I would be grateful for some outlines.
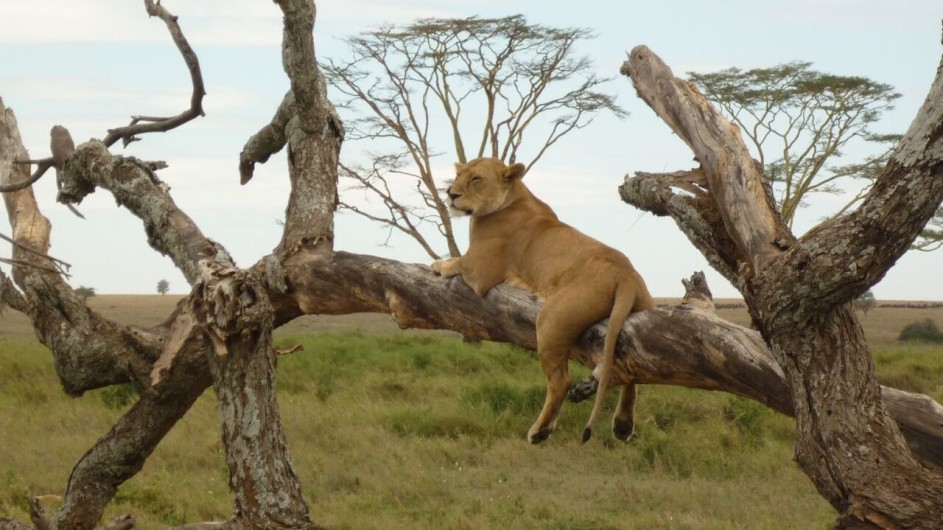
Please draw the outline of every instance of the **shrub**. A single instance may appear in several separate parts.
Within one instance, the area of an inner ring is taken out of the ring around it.
[[[943,333],[937,327],[933,320],[928,318],[923,320],[911,323],[905,326],[898,337],[898,341],[913,341],[937,343],[943,343]]]

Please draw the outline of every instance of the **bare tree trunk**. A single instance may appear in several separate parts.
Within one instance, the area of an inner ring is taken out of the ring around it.
[[[195,297],[192,303],[196,310],[219,314],[228,311],[242,312],[226,316],[231,323],[231,331],[213,337],[214,352],[208,353],[217,397],[217,406],[229,473],[230,488],[235,497],[236,519],[243,528],[317,528],[310,520],[299,482],[292,467],[275,397],[275,356],[272,344],[272,310],[259,282],[246,273],[239,273]],[[215,307],[220,292],[234,290],[232,299],[248,299],[253,301],[244,313],[242,307]]]
[[[938,469],[927,469],[915,461],[897,426],[887,412],[861,328],[851,308],[851,301],[879,280],[905,250],[943,200],[943,141],[938,131],[943,130],[943,69],[939,73],[925,105],[860,209],[795,240],[776,213],[757,164],[750,157],[736,129],[705,101],[690,85],[674,77],[669,68],[646,47],[635,47],[623,68],[639,94],[691,148],[701,165],[697,178],[678,183],[694,189],[694,197],[677,196],[669,189],[680,175],[641,175],[627,181],[622,194],[631,203],[655,213],[672,215],[692,241],[743,293],[751,314],[785,374],[790,389],[797,422],[797,460],[819,490],[840,513],[839,527],[938,528],[943,518],[943,476]]]

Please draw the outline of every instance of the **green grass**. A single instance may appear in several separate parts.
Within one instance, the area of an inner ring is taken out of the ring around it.
[[[926,394],[939,402],[943,403],[943,347],[939,344],[915,343],[899,343],[893,346],[878,346],[871,351],[877,368],[879,381],[883,384],[904,390]]]
[[[279,338],[279,344],[301,343],[305,350],[279,359],[277,387],[283,423],[314,520],[335,529],[405,528],[648,529],[828,528],[835,515],[792,460],[794,422],[751,401],[725,394],[667,387],[641,387],[635,439],[628,444],[616,442],[604,428],[585,446],[578,439],[592,403],[566,404],[555,434],[540,447],[527,444],[523,436],[541,407],[545,386],[533,353],[509,346],[487,343],[472,345],[440,335],[332,333]],[[75,460],[133,403],[137,390],[130,385],[100,390],[76,399],[65,397],[59,388],[48,351],[31,340],[0,339],[0,516],[27,520],[25,498],[29,495],[61,493]],[[171,432],[138,475],[121,487],[105,518],[132,513],[141,528],[157,528],[187,522],[227,518],[232,511],[212,392],[207,393]],[[887,344],[874,351],[881,382],[943,399],[943,360],[938,346]],[[581,367],[572,366],[574,380],[587,374]]]
[[[529,446],[523,436],[542,404],[545,385],[533,353],[499,344],[466,345],[454,338],[415,334],[369,335],[342,333],[280,338],[279,343],[302,343],[305,350],[279,360],[278,395],[292,456],[316,521],[335,529],[440,528],[652,529],[826,528],[832,519],[831,511],[791,460],[792,421],[749,401],[724,394],[676,388],[643,387],[639,404],[637,438],[630,444],[616,443],[604,429],[586,446],[578,439],[592,403],[566,406],[555,434],[543,446]],[[32,342],[0,339],[0,515],[26,520],[26,495],[61,493],[74,462],[132,402],[136,389],[127,386],[95,391],[75,400],[65,397],[58,388],[48,351]],[[161,444],[140,473],[120,488],[105,518],[132,513],[141,528],[155,528],[187,522],[227,518],[232,510],[211,392],[204,395]],[[587,373],[573,366],[574,379]]]

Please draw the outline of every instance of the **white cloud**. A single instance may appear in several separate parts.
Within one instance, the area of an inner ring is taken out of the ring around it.
[[[150,42],[167,39],[165,30],[162,25],[148,24],[142,3],[117,0],[92,0],[80,2],[63,2],[55,0],[32,0],[28,1],[13,1],[0,3],[0,43],[54,43],[77,42]]]
[[[125,0],[87,0],[80,2],[63,2],[59,0],[18,0],[0,3],[0,43],[32,44],[36,43],[99,42],[147,43],[168,41],[167,31],[161,22],[146,15],[142,3]],[[281,12],[274,3],[255,0],[192,0],[164,3],[165,7],[179,17],[179,22],[192,45],[276,46],[281,40]],[[468,3],[419,0],[410,2],[321,0],[317,2],[317,22],[319,30],[333,32],[340,28],[350,29],[341,33],[360,31],[384,22],[403,23],[422,17],[468,16]],[[487,5],[498,5],[497,1],[478,2],[477,8]]]

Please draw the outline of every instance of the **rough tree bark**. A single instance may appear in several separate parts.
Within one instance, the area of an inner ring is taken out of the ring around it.
[[[277,1],[285,16],[284,65],[292,85],[272,120],[248,141],[239,159],[243,184],[252,176],[252,168],[287,146],[292,187],[283,236],[273,253],[246,270],[236,269],[223,246],[206,238],[174,202],[149,163],[109,153],[108,145],[146,132],[173,128],[199,115],[202,87],[195,55],[187,59],[194,90],[189,110],[172,118],[136,118],[129,127],[110,131],[104,142],[94,140],[78,146],[61,167],[61,201],[76,203],[96,189],[106,190],[143,221],[149,244],[172,259],[194,289],[162,325],[145,330],[112,322],[91,311],[73,293],[47,254],[50,228],[25,182],[31,180],[14,115],[0,103],[0,182],[14,234],[13,283],[0,271],[0,297],[11,307],[30,316],[39,337],[51,350],[63,389],[70,394],[131,381],[146,389],[138,402],[77,462],[65,491],[63,507],[50,519],[37,508],[32,516],[35,528],[94,528],[119,485],[136,473],[158,442],[207,387],[214,386],[235,502],[233,519],[217,523],[194,523],[184,528],[313,528],[280,426],[274,395],[275,372],[270,330],[304,313],[389,312],[402,327],[451,329],[471,337],[535,346],[534,324],[539,304],[532,294],[502,285],[481,299],[458,279],[442,280],[425,267],[333,251],[333,212],[336,205],[337,156],[343,134],[315,63],[312,34],[315,11],[312,0]],[[941,167],[939,109],[928,109],[930,129],[919,129],[905,140],[889,176],[875,187],[876,198],[853,223],[839,222],[799,241],[785,231],[765,197],[760,175],[729,136],[731,126],[715,120],[709,107],[691,94],[674,101],[677,81],[654,61],[645,70],[667,88],[652,103],[668,111],[680,131],[697,130],[700,170],[669,175],[649,175],[627,182],[623,195],[648,209],[673,216],[715,267],[742,288],[763,335],[718,319],[708,300],[691,297],[686,304],[633,315],[620,338],[615,377],[644,383],[681,385],[737,393],[797,417],[800,433],[799,458],[825,496],[841,511],[843,524],[925,527],[939,515],[939,473],[943,466],[943,409],[927,397],[876,386],[858,327],[844,304],[878,278],[907,244],[895,242],[889,258],[871,237],[908,238],[926,209],[921,201],[939,200]],[[605,329],[596,325],[583,336],[575,360],[594,367]],[[144,0],[149,13],[161,15],[185,57],[191,55],[174,17],[150,0]],[[778,293],[777,274],[792,284],[794,293]],[[0,520],[0,528],[26,528],[24,523]],[[123,518],[110,526],[127,529],[132,521]],[[638,66],[632,76],[639,84],[646,74]],[[687,189],[692,195],[673,194],[672,187]],[[653,57],[640,48],[638,62]],[[834,370],[853,375],[841,381]],[[888,220],[885,210],[903,217]],[[51,157],[37,163],[52,167]]]
[[[148,14],[159,16],[167,25],[190,70],[193,87],[190,109],[173,118],[134,117],[130,126],[111,130],[103,142],[94,140],[81,145],[59,164],[59,201],[74,205],[99,188],[109,191],[120,204],[142,219],[150,246],[174,260],[194,290],[162,327],[146,330],[117,325],[90,311],[74,294],[45,255],[51,227],[39,211],[30,188],[4,194],[15,240],[13,278],[21,292],[5,288],[2,292],[30,314],[40,340],[51,347],[64,390],[74,395],[105,385],[134,381],[146,390],[140,400],[75,466],[64,496],[63,505],[53,520],[34,515],[36,527],[69,528],[94,528],[119,485],[136,473],[158,442],[211,382],[215,386],[235,508],[233,520],[212,525],[239,528],[314,528],[292,467],[275,402],[274,383],[275,365],[271,337],[274,316],[267,294],[268,285],[252,271],[237,270],[224,247],[206,238],[187,215],[178,209],[153,169],[161,165],[112,155],[106,147],[122,138],[126,144],[141,133],[170,130],[200,115],[203,90],[199,67],[177,23],[177,19],[158,4],[144,0]],[[6,191],[18,189],[29,178],[21,161],[28,160],[12,112],[3,107],[1,183]],[[296,54],[314,64],[312,37],[313,3],[301,1],[285,19],[302,22],[286,26],[286,36],[303,42],[288,44],[287,49],[309,43]],[[293,224],[307,224],[311,213],[297,214]],[[322,189],[307,190],[308,194],[320,198]],[[60,126],[53,133],[64,134]]]
[[[651,51],[643,46],[633,49],[623,68],[641,98],[689,145],[701,167],[679,180],[679,175],[638,175],[623,186],[623,197],[630,203],[659,214],[669,214],[711,262],[741,290],[752,317],[786,375],[797,420],[797,460],[820,492],[840,512],[838,527],[938,528],[943,518],[943,476],[938,469],[927,469],[914,460],[897,425],[888,414],[863,334],[850,302],[879,280],[907,248],[943,201],[943,72],[941,67],[923,107],[870,193],[856,211],[814,229],[798,240],[790,234],[774,209],[761,171],[749,155],[736,128],[721,117],[692,85],[674,77],[670,69]],[[674,194],[671,189],[677,179],[685,190],[696,189],[693,195]]]

